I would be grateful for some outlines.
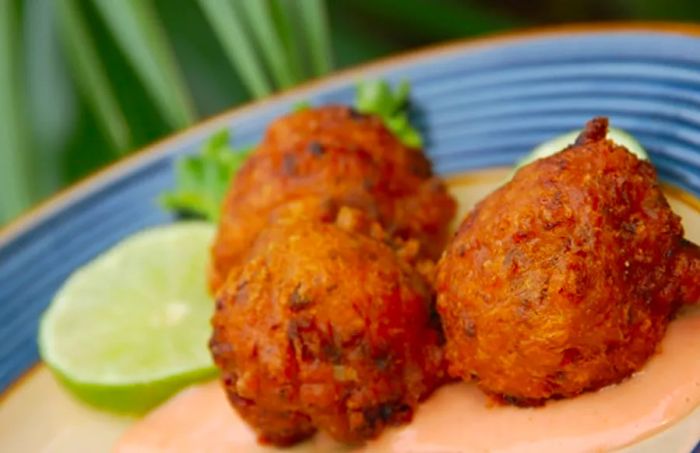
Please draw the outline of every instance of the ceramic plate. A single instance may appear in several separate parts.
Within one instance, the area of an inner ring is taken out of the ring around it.
[[[579,127],[592,116],[608,115],[613,125],[630,131],[646,147],[663,180],[673,186],[674,203],[691,225],[687,235],[700,239],[700,214],[695,196],[700,195],[700,27],[675,25],[621,25],[609,27],[584,27],[538,31],[456,43],[386,60],[339,74],[255,104],[226,113],[142,151],[66,191],[0,231],[0,389],[4,394],[0,409],[0,451],[30,451],[41,448],[57,451],[82,443],[80,450],[109,450],[111,441],[131,420],[114,418],[79,406],[64,395],[41,366],[20,380],[38,361],[36,338],[38,318],[60,285],[72,271],[131,233],[152,225],[169,222],[173,219],[158,208],[155,200],[159,192],[173,185],[172,163],[179,156],[193,152],[213,131],[230,127],[237,145],[257,143],[269,121],[289,111],[297,101],[307,100],[314,104],[351,103],[357,80],[382,77],[391,81],[410,80],[415,120],[427,137],[427,149],[437,172],[446,175],[471,175],[471,181],[482,181],[484,169],[509,166],[542,140]],[[700,435],[697,423],[689,423],[670,432],[656,446],[686,441],[685,451],[690,451]],[[472,198],[496,181],[472,190]],[[112,431],[99,429],[112,422]],[[101,435],[86,436],[88,430]]]

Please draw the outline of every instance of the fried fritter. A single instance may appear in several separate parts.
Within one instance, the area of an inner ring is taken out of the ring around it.
[[[619,381],[639,369],[654,352],[671,318],[682,303],[695,303],[700,295],[700,264],[698,247],[684,240],[680,218],[672,212],[659,187],[655,170],[649,162],[639,160],[624,148],[606,139],[607,120],[601,117],[589,122],[575,144],[560,153],[523,167],[511,181],[479,203],[465,219],[437,267],[438,306],[447,339],[446,349],[451,375],[476,380],[484,391],[513,404],[539,404],[548,398],[569,397]]]
[[[301,220],[284,221],[266,229],[259,237],[244,264],[234,269],[219,293],[210,346],[232,405],[256,431],[262,441],[280,445],[288,445],[305,438],[320,429],[342,442],[355,443],[374,437],[386,426],[409,420],[418,401],[434,389],[446,375],[441,344],[443,340],[438,318],[432,306],[430,288],[409,261],[403,259],[375,236],[382,237],[382,229],[343,208],[336,223]]]
[[[237,174],[224,202],[218,233],[212,251],[210,286],[213,293],[223,284],[230,269],[241,260],[261,230],[278,216],[280,210],[288,210],[287,204],[300,200],[305,209],[298,213],[306,218],[332,221],[341,205],[358,208],[379,222],[394,239],[401,241],[417,239],[423,255],[437,260],[448,238],[448,226],[457,206],[440,180],[433,176],[430,163],[422,152],[402,145],[377,117],[362,115],[347,107],[330,106],[303,110],[274,121],[270,126],[263,141]]]

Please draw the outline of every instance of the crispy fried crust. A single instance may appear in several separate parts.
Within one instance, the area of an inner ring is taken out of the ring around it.
[[[673,213],[660,190],[653,166],[604,138],[608,120],[599,118],[590,122],[574,146],[554,156],[537,161],[521,169],[509,183],[486,198],[467,216],[437,267],[438,307],[446,333],[451,375],[477,380],[482,389],[513,404],[536,404],[553,397],[568,397],[617,382],[639,369],[653,352],[680,303],[697,301],[700,291],[698,247],[684,240],[680,218]]]
[[[363,218],[344,210],[336,225],[312,221],[295,221],[268,228],[261,234],[244,264],[233,270],[219,293],[213,323],[214,331],[210,346],[232,404],[264,441],[279,445],[288,445],[309,436],[318,428],[343,442],[355,443],[377,436],[384,426],[409,420],[418,401],[436,387],[446,374],[441,346],[442,336],[432,305],[430,288],[413,268],[384,243],[370,236],[381,236],[382,232]]]
[[[432,175],[431,165],[421,151],[405,147],[387,130],[378,118],[361,115],[346,107],[331,106],[297,112],[275,121],[270,125],[264,140],[244,165],[233,182],[224,203],[217,237],[212,249],[210,285],[213,293],[223,284],[230,269],[241,260],[261,230],[280,215],[280,210],[287,211],[291,202],[295,201],[299,216],[327,221],[332,220],[342,205],[360,209],[379,222],[390,235],[398,240],[417,239],[421,245],[421,254],[437,260],[448,237],[448,226],[457,207],[442,182]]]

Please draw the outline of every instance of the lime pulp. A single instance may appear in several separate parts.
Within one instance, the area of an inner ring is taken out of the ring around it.
[[[207,292],[205,279],[209,245],[213,236],[214,226],[203,222],[184,222],[147,230],[131,236],[74,273],[59,290],[40,322],[39,347],[42,358],[60,380],[80,398],[96,406],[120,412],[143,412],[162,401],[187,384],[212,376],[215,371],[207,346],[213,302]]]
[[[542,143],[536,147],[526,156],[516,164],[516,169],[528,164],[536,160],[550,156],[563,150],[575,142],[581,130],[577,130],[556,137]],[[649,159],[648,154],[638,141],[630,134],[620,129],[614,128],[609,128],[607,138],[620,145],[625,147],[640,159],[645,160]]]

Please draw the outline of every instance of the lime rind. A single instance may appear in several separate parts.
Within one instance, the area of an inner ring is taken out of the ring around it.
[[[113,384],[100,384],[77,381],[49,364],[49,368],[55,377],[78,399],[96,408],[106,410],[114,413],[140,415],[157,406],[182,389],[193,383],[204,381],[213,378],[217,375],[217,370],[213,365],[200,369],[192,370],[151,382],[133,383],[123,385]]]
[[[40,322],[39,347],[41,356],[61,382],[81,399],[98,407],[120,412],[141,412],[160,402],[187,384],[213,376],[216,372],[206,345],[210,334],[209,320],[214,305],[206,290],[205,278],[209,247],[214,233],[214,226],[203,222],[183,222],[178,224],[150,229],[130,237],[73,274],[59,291]]]

